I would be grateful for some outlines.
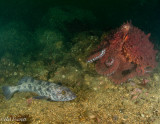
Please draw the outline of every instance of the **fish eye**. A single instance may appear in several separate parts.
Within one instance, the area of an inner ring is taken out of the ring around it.
[[[64,95],[67,93],[63,90],[61,93]]]

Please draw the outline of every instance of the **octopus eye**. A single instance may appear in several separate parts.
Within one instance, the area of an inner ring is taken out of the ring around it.
[[[127,24],[123,26],[123,30],[129,31],[128,30],[130,29],[130,25],[128,24]]]
[[[64,90],[61,92],[63,96],[64,94],[65,96],[66,92]]]
[[[121,29],[124,34],[125,37],[128,33],[131,27],[132,26],[128,23],[126,24],[124,24]]]

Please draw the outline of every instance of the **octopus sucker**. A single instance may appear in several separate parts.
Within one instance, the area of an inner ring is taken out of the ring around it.
[[[105,55],[106,50],[104,49],[94,54],[88,58],[87,63],[91,63],[101,58]]]
[[[98,62],[96,65],[96,69],[98,73],[106,76],[111,76],[109,75],[115,74],[113,73],[117,71],[115,70],[117,70],[119,66],[119,62],[117,60],[116,62],[116,58],[114,62],[111,66],[106,66],[106,63],[102,63]]]

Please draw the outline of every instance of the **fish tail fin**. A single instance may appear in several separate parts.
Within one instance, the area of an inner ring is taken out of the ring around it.
[[[13,95],[15,93],[11,91],[9,86],[3,86],[2,89],[4,95],[6,99],[10,99]]]

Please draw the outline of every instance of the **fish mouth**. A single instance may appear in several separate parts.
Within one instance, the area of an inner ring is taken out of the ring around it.
[[[72,95],[68,101],[73,100],[77,97],[75,96],[77,95],[73,94]]]
[[[72,100],[76,98],[76,95],[73,95],[72,98]]]
[[[70,101],[75,99],[76,97],[76,95],[72,95],[72,96],[67,97],[69,98],[65,98],[58,101]]]

